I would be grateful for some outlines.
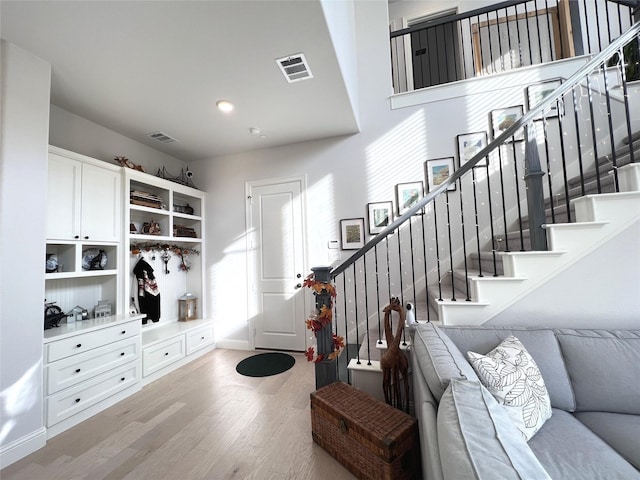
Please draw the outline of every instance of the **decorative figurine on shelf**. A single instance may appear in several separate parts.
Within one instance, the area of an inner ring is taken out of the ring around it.
[[[144,168],[140,165],[136,165],[124,156],[117,156],[113,159],[122,167],[125,167],[133,169],[141,172],[145,172]]]
[[[143,234],[152,235],[161,235],[161,228],[158,222],[151,220],[150,222],[146,222],[143,224],[142,231]]]

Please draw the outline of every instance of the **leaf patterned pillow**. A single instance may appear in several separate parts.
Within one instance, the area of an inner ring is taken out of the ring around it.
[[[539,369],[535,362],[523,345],[515,336],[510,336],[485,356],[474,352],[467,352],[467,356],[483,385],[489,390],[499,403],[505,407],[510,417],[527,441],[533,437],[551,415],[551,408],[549,395]]]

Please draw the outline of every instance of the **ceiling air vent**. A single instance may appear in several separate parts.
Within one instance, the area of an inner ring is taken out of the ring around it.
[[[290,83],[311,78],[313,77],[303,53],[300,53],[275,60],[289,84]]]
[[[177,140],[162,132],[153,132],[146,135],[149,137],[162,143],[169,143],[176,142]]]

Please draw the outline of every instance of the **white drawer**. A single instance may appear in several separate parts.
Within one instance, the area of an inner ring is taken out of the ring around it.
[[[214,338],[213,325],[209,325],[187,333],[186,336],[186,351],[187,355],[189,355],[201,348],[202,348],[213,343]]]
[[[49,364],[45,367],[46,383],[46,394],[50,395],[61,390],[72,386],[138,358],[140,354],[141,345],[140,336],[126,338],[95,349],[65,358]]]
[[[98,403],[106,398],[135,384],[139,381],[139,361],[134,361],[99,375],[92,379],[47,397],[47,426],[51,426],[70,417],[75,414]]]
[[[104,328],[87,333],[77,335],[60,340],[51,342],[47,344],[46,353],[46,361],[51,362],[93,349],[119,340],[137,335],[139,335],[141,327],[139,321],[135,321]]]
[[[181,335],[167,340],[161,343],[143,349],[143,376],[147,376],[180,359],[185,357],[185,335]]]

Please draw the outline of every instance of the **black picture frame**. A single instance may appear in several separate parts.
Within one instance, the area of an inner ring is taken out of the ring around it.
[[[382,202],[373,202],[367,204],[367,212],[369,235],[376,235],[382,231],[388,226],[390,225],[393,220],[393,201],[384,201]]]

